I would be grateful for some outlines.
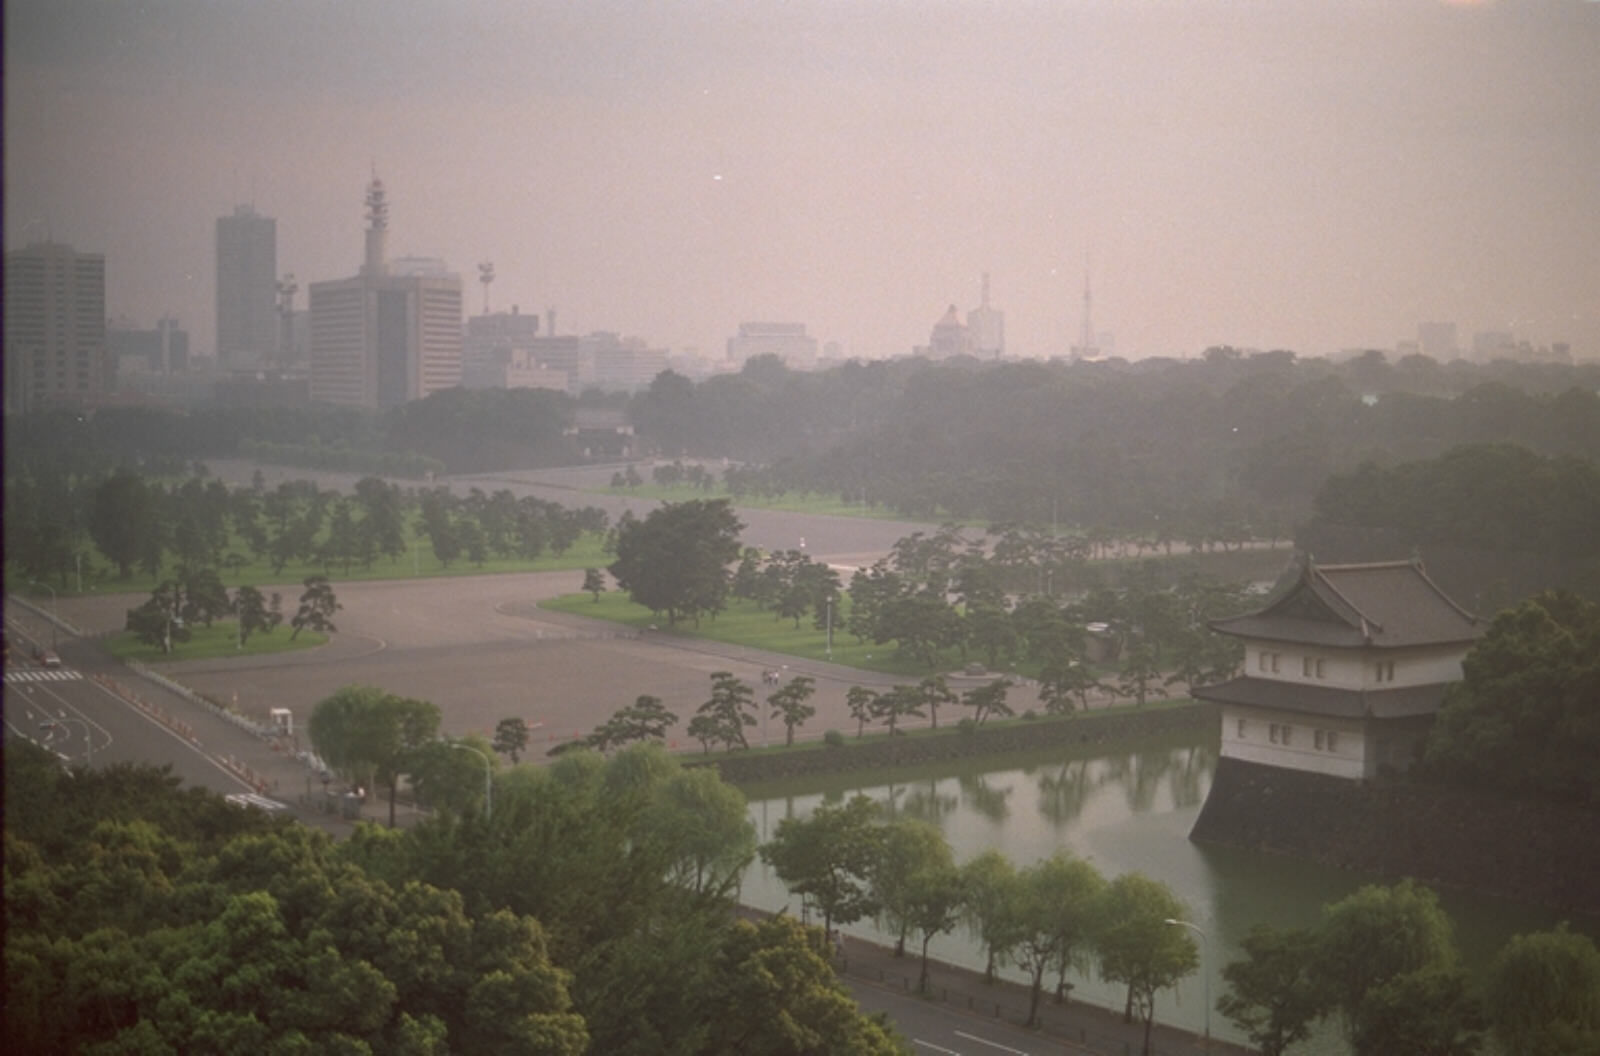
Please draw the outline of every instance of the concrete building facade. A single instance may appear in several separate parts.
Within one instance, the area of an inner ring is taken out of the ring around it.
[[[221,366],[251,367],[273,363],[280,343],[277,297],[276,220],[256,213],[251,205],[238,205],[232,215],[216,219],[216,355]]]
[[[5,254],[3,331],[4,404],[7,414],[30,411],[54,404],[89,405],[102,401],[115,387],[115,362],[107,346],[105,304],[105,257],[101,254],[79,253],[67,244],[42,242]]]
[[[374,408],[393,407],[461,383],[463,290],[460,277],[437,268],[417,269],[408,274],[392,274],[386,261],[387,203],[382,183],[374,177],[367,194],[368,222],[365,261],[358,276],[310,284],[309,292],[310,399],[316,401]]]

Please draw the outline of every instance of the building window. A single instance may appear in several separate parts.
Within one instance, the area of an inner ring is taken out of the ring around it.
[[[1336,731],[1328,731],[1326,737],[1326,747],[1329,752],[1333,752],[1337,750],[1337,735]]]
[[[1291,742],[1292,726],[1284,724],[1281,728],[1281,743],[1288,746]]]
[[[1376,665],[1376,681],[1380,682],[1391,681],[1395,680],[1395,665],[1393,661],[1379,661]]]
[[[1237,738],[1242,741],[1246,736],[1246,720],[1242,718],[1237,719]]]
[[[1269,739],[1271,743],[1275,744],[1278,742],[1279,730],[1279,725],[1274,723],[1269,725]]]
[[[1258,655],[1258,669],[1263,672],[1268,671],[1269,655],[1264,649]]]
[[[1312,677],[1315,667],[1313,657],[1303,657],[1302,664],[1302,676],[1308,678]]]
[[[1318,729],[1314,731],[1314,747],[1318,750],[1322,750],[1324,746],[1325,735],[1323,730]]]
[[[1319,657],[1315,662],[1315,677],[1320,679],[1325,677],[1325,660]]]
[[[1279,662],[1280,656],[1276,653],[1272,653],[1270,656],[1270,669],[1272,673],[1279,673]]]

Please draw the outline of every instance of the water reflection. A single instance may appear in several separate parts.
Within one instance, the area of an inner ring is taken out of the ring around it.
[[[1223,991],[1222,966],[1239,956],[1237,942],[1253,925],[1311,926],[1324,905],[1382,878],[1342,872],[1280,857],[1190,843],[1187,837],[1207,793],[1217,757],[1216,734],[1161,736],[1116,746],[1082,746],[893,770],[871,771],[747,789],[758,830],[768,840],[779,817],[806,816],[821,803],[839,803],[859,792],[897,813],[927,821],[942,828],[960,864],[992,848],[1022,868],[1063,848],[1091,859],[1108,878],[1134,869],[1169,885],[1211,937],[1205,970],[1214,997]],[[1553,927],[1559,916],[1533,908],[1444,891],[1442,900],[1454,919],[1468,965],[1483,964],[1511,934]],[[1204,1013],[1203,980],[1198,974],[1158,997],[1158,1018],[1199,1029]],[[751,904],[773,909],[797,903],[758,859],[746,876],[741,897]],[[935,938],[930,955],[980,970],[985,966],[977,944],[964,930]],[[1123,993],[1088,973],[1074,974],[1075,996],[1119,1008]],[[1343,1044],[1326,1032],[1296,1048],[1304,1056],[1341,1053]],[[1213,1014],[1211,1027],[1220,1036],[1239,1040],[1231,1026]],[[892,943],[865,922],[846,930]]]

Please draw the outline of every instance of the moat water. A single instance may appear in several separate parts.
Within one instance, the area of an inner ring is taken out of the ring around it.
[[[1382,878],[1328,869],[1292,859],[1193,843],[1187,838],[1209,788],[1217,756],[1217,738],[1190,735],[1080,750],[1060,749],[911,768],[862,772],[748,788],[750,814],[762,843],[771,838],[781,818],[806,816],[821,803],[840,803],[859,792],[899,814],[926,820],[942,829],[959,863],[994,848],[1022,867],[1063,849],[1092,861],[1108,878],[1133,870],[1164,882],[1189,906],[1190,918],[1207,934],[1202,970],[1158,997],[1157,1020],[1201,1031],[1206,1023],[1205,976],[1209,976],[1212,1003],[1224,992],[1221,967],[1240,956],[1238,942],[1254,925],[1311,926],[1324,906]],[[1444,889],[1439,898],[1455,924],[1457,942],[1470,969],[1482,970],[1503,943],[1514,934],[1554,927],[1564,916],[1546,909]],[[800,910],[799,902],[759,859],[746,874],[741,900],[763,908]],[[930,957],[982,969],[978,945],[959,927],[929,944]],[[1094,972],[1069,974],[1075,997],[1120,1010],[1126,989],[1100,981]],[[1290,1051],[1325,1056],[1347,1051],[1334,1025],[1325,1022],[1316,1037]],[[1213,1008],[1209,1021],[1213,1036],[1244,1042],[1245,1038]],[[844,932],[892,945],[893,938],[864,921],[846,927]],[[1010,968],[1004,974],[1021,982],[1022,974]],[[1593,933],[1593,921],[1575,925]]]

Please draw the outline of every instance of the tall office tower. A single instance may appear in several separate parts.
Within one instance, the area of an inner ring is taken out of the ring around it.
[[[216,352],[220,366],[252,367],[273,362],[280,344],[277,309],[276,220],[256,213],[251,205],[238,205],[231,216],[219,217],[216,222]]]
[[[115,388],[115,363],[107,347],[105,305],[105,256],[79,253],[67,245],[45,241],[5,254],[3,332],[4,404],[7,414],[30,411],[52,404],[91,405]]]
[[[309,284],[311,400],[374,408],[391,407],[458,385],[461,378],[462,344],[462,286],[460,277],[435,266],[407,268],[405,274],[391,273],[386,254],[388,204],[382,182],[374,176],[366,194],[367,218],[364,263],[355,277]]]
[[[986,272],[982,274],[981,303],[979,307],[970,311],[967,316],[967,325],[971,347],[974,354],[982,358],[1000,358],[1005,352],[1004,331],[1004,313],[990,307],[990,275]]]

